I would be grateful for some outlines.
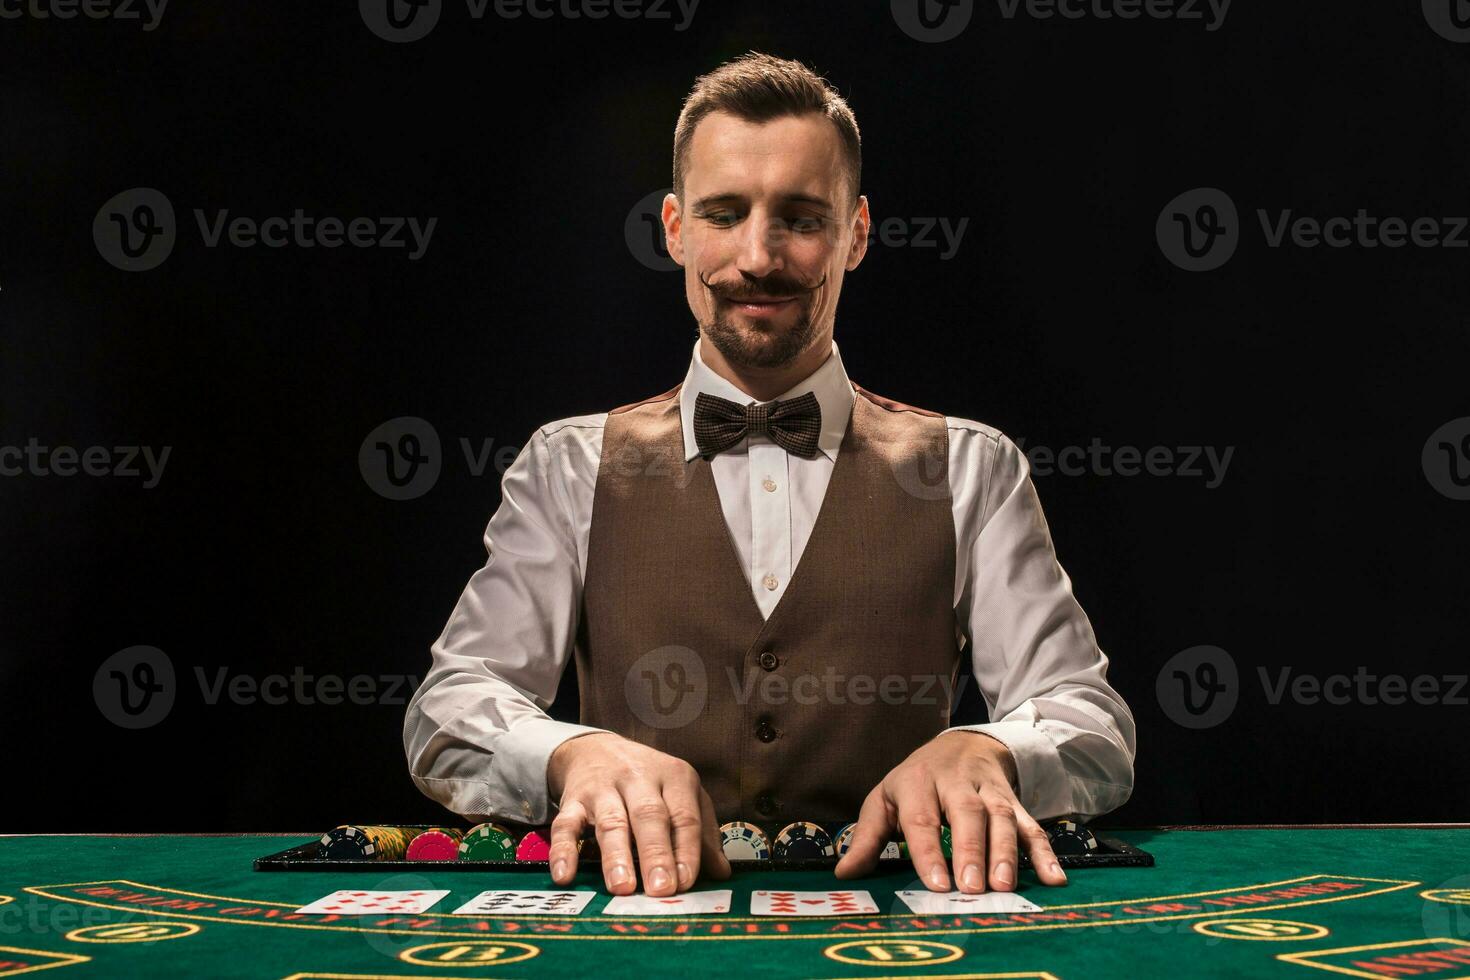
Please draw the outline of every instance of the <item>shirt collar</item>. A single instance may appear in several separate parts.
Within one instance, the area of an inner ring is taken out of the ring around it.
[[[822,426],[818,441],[819,450],[834,462],[848,425],[855,396],[853,387],[844,369],[835,339],[831,344],[831,355],[808,377],[774,400],[787,400],[810,391],[814,393],[821,408]],[[744,405],[752,403],[765,404],[754,399],[705,364],[700,354],[700,342],[696,340],[690,365],[680,392],[680,405],[687,462],[699,454],[694,431],[694,410],[697,394],[704,392]]]

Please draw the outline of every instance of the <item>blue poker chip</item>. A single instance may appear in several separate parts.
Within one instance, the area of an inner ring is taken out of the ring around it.
[[[788,825],[777,834],[772,850],[774,857],[778,859],[793,859],[831,857],[835,854],[832,839],[819,824],[808,821],[798,821]]]
[[[856,823],[849,823],[841,828],[834,839],[834,851],[837,856],[843,856],[850,848]],[[897,859],[902,857],[898,843],[889,840],[879,855],[880,859]]]
[[[722,825],[720,829],[722,850],[728,861],[742,861],[767,860],[771,857],[771,848],[766,836],[757,826],[743,821],[734,821]]]

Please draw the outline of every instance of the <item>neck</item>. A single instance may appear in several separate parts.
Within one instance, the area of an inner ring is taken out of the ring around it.
[[[702,334],[700,342],[700,355],[705,365],[756,401],[761,402],[773,400],[813,374],[831,356],[831,336],[827,335],[788,363],[771,367],[735,365],[726,360],[722,353]]]

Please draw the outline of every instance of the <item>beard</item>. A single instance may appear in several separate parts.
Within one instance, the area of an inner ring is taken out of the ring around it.
[[[811,346],[818,332],[811,315],[814,296],[809,290],[799,298],[799,318],[789,327],[744,324],[736,319],[736,314],[728,309],[725,296],[715,293],[715,313],[711,319],[699,323],[701,331],[730,364],[746,368],[770,368],[783,366],[792,362]],[[780,293],[788,290],[776,289],[770,291]],[[745,295],[753,294],[756,290],[748,290]]]

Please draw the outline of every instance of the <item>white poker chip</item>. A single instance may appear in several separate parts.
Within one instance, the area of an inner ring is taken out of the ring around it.
[[[720,829],[722,850],[728,861],[743,861],[766,860],[771,857],[771,848],[765,834],[755,825],[742,821],[735,821],[724,824]]]
[[[845,855],[850,848],[856,824],[851,822],[840,829],[834,840],[834,850],[836,855],[840,856]],[[880,859],[898,859],[902,857],[898,842],[889,841],[880,853]]]

